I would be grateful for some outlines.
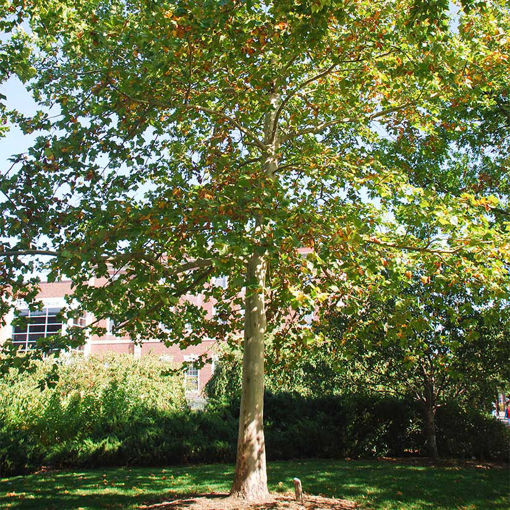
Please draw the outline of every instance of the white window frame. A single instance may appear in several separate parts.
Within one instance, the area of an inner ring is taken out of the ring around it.
[[[187,368],[184,374],[184,385],[186,393],[198,393],[200,390],[200,369],[191,364]],[[198,359],[198,355],[184,355],[184,362],[192,363]],[[190,380],[190,377],[194,379],[196,378],[196,388],[190,389],[188,388],[188,384]],[[191,371],[196,371],[196,376],[194,375],[191,376],[189,373]]]

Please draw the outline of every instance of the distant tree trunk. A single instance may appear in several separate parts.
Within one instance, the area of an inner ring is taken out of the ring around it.
[[[427,384],[426,389],[426,394],[424,402],[424,406],[425,436],[428,453],[433,459],[437,459],[439,457],[438,452],[436,436],[435,414],[436,410],[435,399],[432,386],[433,385]]]
[[[262,255],[253,254],[247,263],[247,281],[251,288],[246,288],[245,307],[245,321],[242,389],[237,452],[235,475],[231,495],[249,500],[263,499],[268,496],[265,447],[263,424],[264,372],[264,339],[266,328],[266,315],[264,299],[266,272],[266,263]]]

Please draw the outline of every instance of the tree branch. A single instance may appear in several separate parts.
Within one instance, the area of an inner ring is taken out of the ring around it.
[[[276,135],[279,119],[282,111],[289,101],[300,91],[310,84],[331,73],[341,64],[347,64],[365,61],[366,59],[361,57],[356,59],[344,60],[336,62],[327,68],[317,74],[306,80],[298,86],[283,99],[278,109],[277,110],[274,118],[271,136],[271,141],[273,141]],[[375,57],[375,60],[392,53],[394,51],[390,50]]]
[[[437,249],[426,247],[414,246],[402,244],[398,244],[385,242],[372,238],[364,240],[369,244],[372,244],[384,247],[400,249],[400,250],[421,252],[437,254],[452,254],[457,253],[463,248],[461,247],[450,249]]]
[[[209,108],[196,105],[187,104],[181,107],[185,109],[190,109],[203,112],[212,115],[218,116],[226,120],[233,125],[253,141],[258,148],[265,152],[266,150],[266,146],[253,131],[245,127],[236,119],[219,110]]]
[[[252,140],[263,152],[267,148],[253,131],[245,127],[236,119],[219,110],[209,108],[185,103],[181,107],[187,110],[192,110],[201,111],[213,115],[219,116],[229,122]],[[150,106],[155,106],[168,107],[167,105],[134,97],[118,88],[113,83],[109,83],[110,86],[131,101],[134,102]]]
[[[46,250],[38,249],[27,249],[23,250],[12,250],[0,251],[0,257],[12,257],[32,255],[40,255],[53,256],[55,257],[59,255],[59,253],[55,251]]]
[[[283,99],[275,113],[270,139],[272,143],[276,135],[279,120],[281,113],[288,102],[301,90],[311,83],[327,75],[333,71],[338,65],[338,63],[335,63],[330,66],[317,74],[306,80],[298,86]]]
[[[322,123],[317,126],[306,128],[300,131],[293,132],[287,135],[282,139],[285,141],[302,136],[306,134],[317,134],[332,126],[343,123],[349,123],[354,121],[354,118],[347,117],[347,118],[338,119]],[[368,117],[368,121],[372,121],[383,116],[390,114],[408,107],[410,103],[389,108],[373,114]]]
[[[157,259],[146,254],[126,253],[114,258],[115,257],[103,257],[103,261],[110,262],[114,260],[144,260],[155,266],[158,266],[165,271],[165,276],[170,277],[176,276],[187,271],[203,268],[210,268],[213,264],[212,259],[196,259],[183,263],[176,267],[172,268],[165,265]],[[39,255],[57,257],[61,254],[57,251],[37,249],[26,249],[24,250],[12,250],[0,251],[0,257],[13,257]]]
[[[212,272],[213,268],[208,268],[201,272],[193,278],[189,284],[181,288],[176,288],[174,292],[172,292],[172,296],[179,298],[185,295],[189,292],[196,286],[203,282],[209,277]],[[149,316],[155,311],[161,308],[161,303],[157,303],[156,305],[145,311]],[[121,331],[125,326],[129,324],[130,320],[129,319],[122,322],[115,328],[117,331]]]

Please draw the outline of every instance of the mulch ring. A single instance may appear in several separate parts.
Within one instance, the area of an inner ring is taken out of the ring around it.
[[[355,502],[347,500],[329,498],[320,496],[304,495],[304,502],[301,504],[295,500],[294,495],[286,494],[279,494],[271,493],[269,497],[262,501],[248,502],[235,498],[229,497],[224,493],[212,493],[186,497],[181,499],[152,504],[139,507],[140,509],[149,510],[173,510],[177,509],[188,510],[349,510],[358,508]]]

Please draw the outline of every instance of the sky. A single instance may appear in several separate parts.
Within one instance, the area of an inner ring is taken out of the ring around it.
[[[0,93],[7,97],[7,104],[9,108],[15,108],[25,114],[33,114],[36,109],[36,105],[31,96],[19,79],[12,76],[9,80],[0,85]],[[0,167],[2,174],[10,165],[7,160],[14,154],[26,151],[37,135],[24,135],[19,129],[12,127],[4,138],[0,138]]]

